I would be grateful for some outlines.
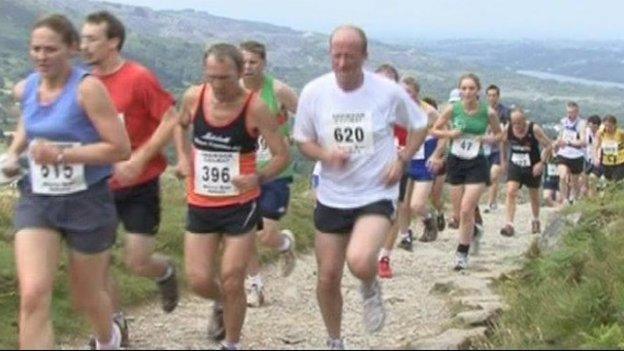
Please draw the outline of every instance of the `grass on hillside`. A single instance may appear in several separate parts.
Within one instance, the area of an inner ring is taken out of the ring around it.
[[[501,290],[511,310],[504,312],[498,325],[489,341],[481,346],[495,349],[506,348],[517,349],[624,348],[624,236],[622,232],[624,225],[624,183],[610,185],[603,198],[584,201],[570,210],[583,212],[580,222],[564,234],[562,246],[550,254],[539,254],[528,262],[525,267],[511,279],[501,284]]]
[[[7,196],[6,190],[0,189],[0,229],[5,235],[5,240],[0,240],[0,317],[0,349],[17,348],[17,321],[19,301],[15,271],[12,243],[6,238],[11,229],[12,205],[15,197]],[[183,237],[186,212],[185,189],[183,183],[166,174],[162,179],[163,208],[161,226],[157,239],[157,251],[168,255],[174,259],[180,268],[182,263]],[[66,260],[62,261],[61,267],[57,275],[53,299],[53,321],[58,343],[70,338],[88,333],[88,323],[73,312],[69,298],[68,283],[66,273]],[[302,178],[291,185],[291,202],[288,215],[282,221],[283,228],[291,228],[297,237],[297,250],[304,251],[312,246],[314,234],[313,224],[311,220],[313,204],[309,197],[307,180]],[[119,244],[114,248],[114,274],[120,286],[124,305],[129,306],[138,304],[156,296],[157,291],[154,283],[149,280],[132,276],[122,267],[121,248]],[[275,254],[261,250],[261,259],[265,261],[274,258]],[[181,283],[184,284],[184,276],[180,273]],[[117,237],[119,242],[122,234]]]

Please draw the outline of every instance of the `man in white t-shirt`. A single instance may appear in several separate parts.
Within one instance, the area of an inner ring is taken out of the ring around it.
[[[585,120],[580,117],[579,105],[575,102],[571,101],[566,104],[567,116],[561,120],[561,131],[559,136],[554,145],[557,150],[558,170],[560,181],[559,187],[561,196],[560,199],[562,205],[566,202],[571,203],[580,194],[579,177],[583,170],[586,143],[585,132]]]
[[[377,277],[377,257],[391,223],[395,208],[394,202],[398,195],[398,182],[412,156],[422,143],[426,133],[426,116],[399,85],[362,69],[367,56],[367,42],[365,33],[355,26],[340,26],[330,36],[330,52],[333,71],[314,80],[306,85],[300,97],[293,135],[304,155],[322,163],[321,181],[317,189],[317,204],[314,215],[316,229],[315,248],[318,266],[317,296],[321,312],[329,335],[328,347],[338,349],[344,347],[341,337],[342,302],[341,281],[345,260],[351,272],[362,282],[360,289],[363,300],[364,324],[371,333],[383,328],[385,316],[380,286]],[[406,147],[398,153],[394,144],[393,129],[394,123],[403,126],[410,132]]]

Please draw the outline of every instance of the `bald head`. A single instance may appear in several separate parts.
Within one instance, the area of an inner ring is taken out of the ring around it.
[[[365,32],[361,28],[351,25],[343,25],[338,27],[334,30],[330,36],[330,49],[336,44],[349,45],[358,46],[363,54],[367,56],[367,38]]]

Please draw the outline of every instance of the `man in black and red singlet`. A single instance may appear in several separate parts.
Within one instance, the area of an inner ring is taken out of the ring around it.
[[[229,44],[215,44],[208,49],[204,58],[206,84],[189,88],[184,94],[180,115],[180,123],[183,129],[191,128],[191,146],[188,138],[182,138],[185,157],[189,159],[187,231],[185,235],[185,264],[188,283],[193,291],[201,296],[215,301],[208,332],[211,339],[222,340],[223,349],[238,349],[246,310],[244,283],[248,261],[253,249],[255,228],[260,218],[257,202],[262,184],[278,176],[288,165],[290,158],[284,138],[280,135],[275,117],[259,96],[244,89],[240,83],[244,64],[242,54],[236,47]],[[259,136],[264,138],[273,156],[268,164],[260,171],[256,171],[256,149]],[[220,245],[224,246],[220,264],[216,262]]]

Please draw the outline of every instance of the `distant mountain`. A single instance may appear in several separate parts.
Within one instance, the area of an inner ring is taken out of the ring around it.
[[[460,59],[486,66],[510,70],[530,70],[569,76],[584,79],[624,83],[624,41],[553,41],[525,40],[508,41],[494,40],[445,40],[424,43],[420,45],[428,53],[437,57]]]
[[[8,91],[15,81],[26,76],[32,69],[27,57],[29,32],[34,21],[41,14],[54,12],[65,13],[80,26],[85,15],[93,11],[106,9],[118,15],[127,26],[128,36],[124,54],[155,70],[168,89],[179,95],[188,85],[201,81],[201,56],[206,46],[221,40],[236,44],[244,40],[254,39],[265,43],[268,49],[269,71],[298,89],[311,79],[330,70],[327,35],[300,31],[270,24],[229,19],[194,10],[158,11],[147,8],[103,2],[76,0],[0,0],[0,103],[6,103]],[[579,101],[585,113],[612,113],[624,117],[623,90],[586,86],[525,77],[514,72],[520,69],[541,69],[537,62],[558,62],[549,46],[528,50],[526,46],[502,45],[498,51],[498,44],[477,46],[471,41],[456,40],[425,45],[393,45],[371,40],[369,66],[373,68],[383,62],[394,63],[402,73],[416,76],[422,84],[422,94],[444,101],[462,73],[472,71],[481,76],[484,85],[495,83],[502,88],[504,101],[508,104],[521,105],[531,110],[533,118],[549,122],[557,119],[563,114],[565,101],[572,99]],[[497,51],[508,52],[500,59],[492,58]],[[524,61],[531,63],[535,68],[521,67]]]

